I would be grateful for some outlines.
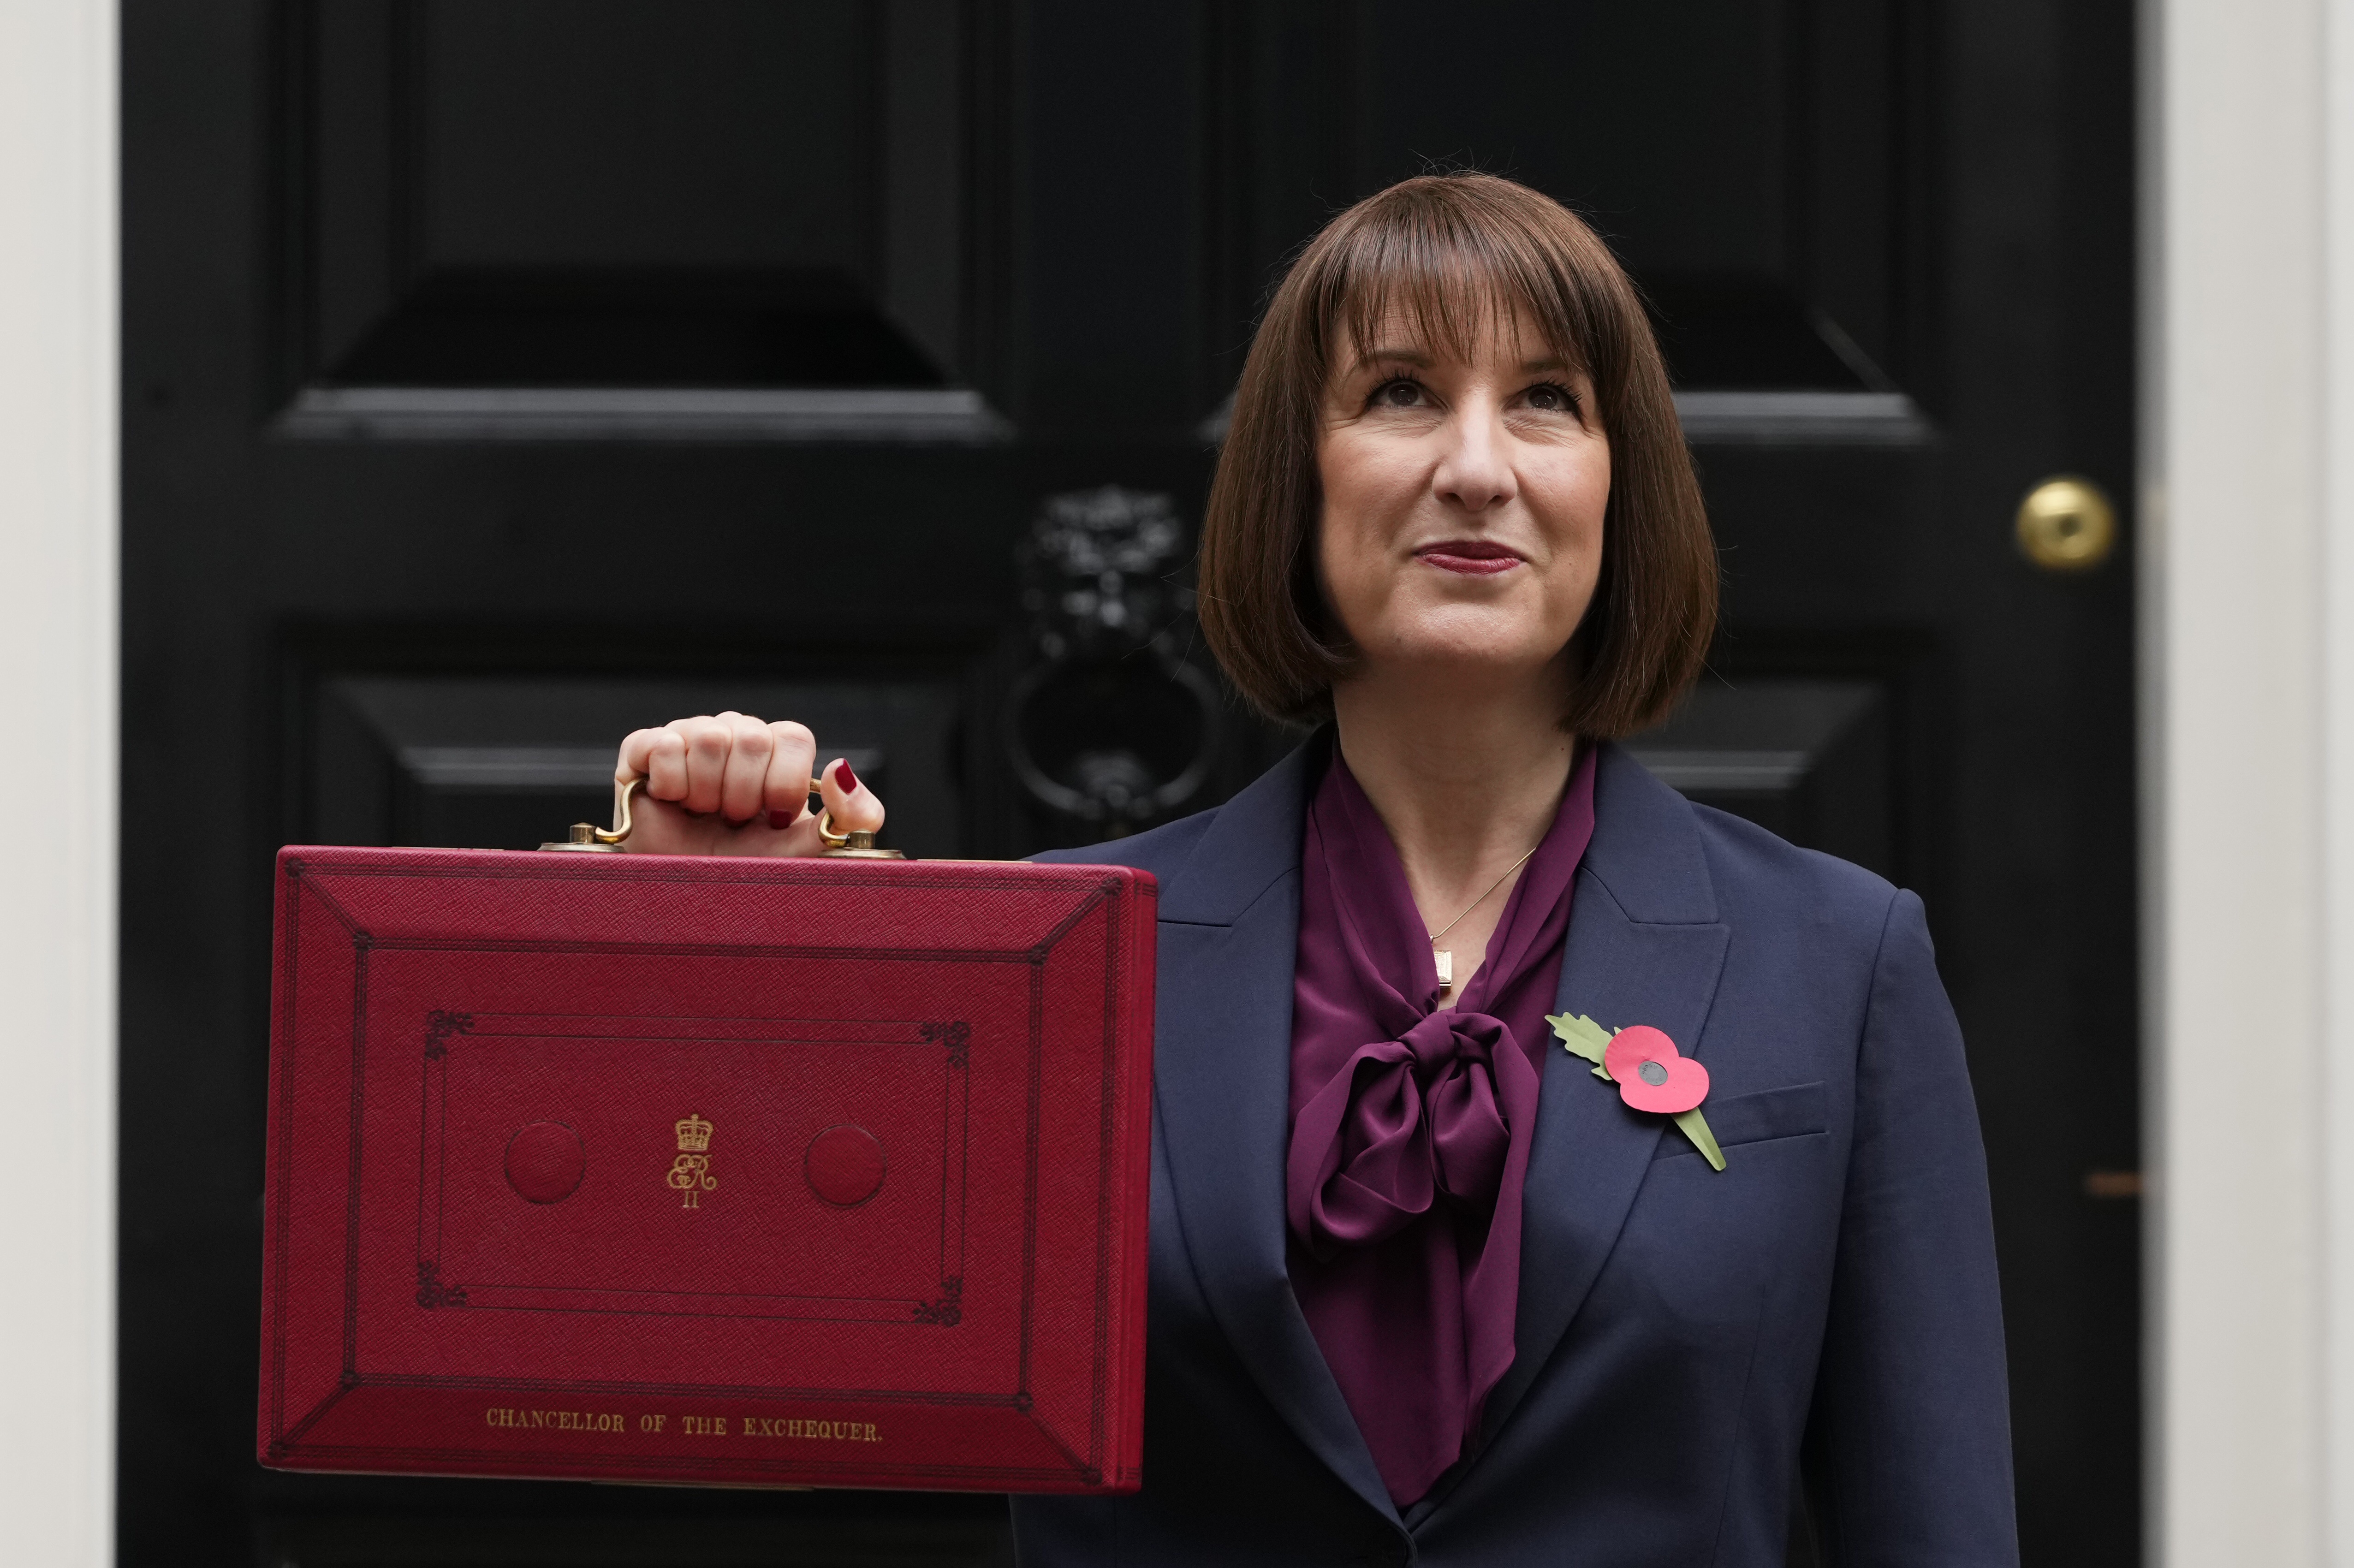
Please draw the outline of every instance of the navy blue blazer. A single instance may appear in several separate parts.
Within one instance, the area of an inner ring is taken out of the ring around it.
[[[1402,1518],[1302,1316],[1287,1277],[1284,1207],[1291,1009],[1304,806],[1324,749],[1312,741],[1223,807],[1127,841],[1040,858],[1136,864],[1161,881],[1144,1486],[1127,1498],[1017,1498],[1013,1517],[1024,1568],[1119,1564],[1741,1565],[1781,1565],[1801,1450],[1826,1557],[1833,1563],[1939,1568],[2016,1563],[2005,1368],[1983,1151],[1957,1025],[1937,976],[1919,901],[1867,873],[1682,799],[1613,745],[1598,756],[1596,830],[1578,877],[1559,988],[1560,1005],[1611,1027],[1658,1025],[1710,1068],[1707,1114],[1728,1163],[1715,1173],[1664,1118],[1635,1113],[1576,1056],[1548,1050],[1529,1171],[1514,1366],[1490,1400],[1475,1449]]]

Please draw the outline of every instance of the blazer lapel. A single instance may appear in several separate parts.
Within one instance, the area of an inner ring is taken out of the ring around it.
[[[1596,830],[1576,884],[1555,1010],[1584,1013],[1609,1029],[1644,1023],[1664,1030],[1686,1054],[1703,1055],[1703,1033],[1731,934],[1719,916],[1691,806],[1615,746],[1605,742],[1597,760]],[[1548,1044],[1524,1199],[1522,1264],[1513,1364],[1487,1404],[1481,1425],[1490,1438],[1507,1420],[1558,1345],[1616,1244],[1667,1121],[1628,1109],[1612,1086],[1592,1076],[1590,1063]]]
[[[1398,1518],[1372,1456],[1299,1306],[1287,1272],[1283,1179],[1288,1139],[1291,1023],[1303,815],[1327,747],[1313,739],[1225,805],[1161,899],[1155,1072],[1172,1189],[1186,1253],[1214,1316],[1256,1382],[1283,1417],[1322,1461],[1385,1517]]]

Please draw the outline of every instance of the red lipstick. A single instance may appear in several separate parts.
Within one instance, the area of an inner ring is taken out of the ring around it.
[[[1424,546],[1415,552],[1416,558],[1441,569],[1470,576],[1489,576],[1507,571],[1524,563],[1522,557],[1506,546],[1485,540],[1448,540]]]

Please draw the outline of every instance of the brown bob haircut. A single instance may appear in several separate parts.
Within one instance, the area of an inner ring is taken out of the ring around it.
[[[1408,178],[1344,211],[1306,246],[1274,295],[1247,355],[1204,523],[1199,562],[1199,616],[1211,650],[1246,698],[1270,715],[1299,721],[1329,714],[1331,687],[1355,669],[1358,655],[1326,603],[1315,561],[1321,498],[1317,467],[1324,400],[1346,345],[1368,344],[1394,307],[1434,352],[1462,359],[1479,334],[1520,318],[1591,380],[1613,467],[1596,598],[1570,643],[1575,679],[1562,726],[1593,739],[1624,736],[1662,719],[1697,675],[1715,626],[1719,567],[1694,471],[1679,427],[1663,364],[1635,288],[1605,245],[1581,219],[1547,196],[1498,176],[1461,172]]]

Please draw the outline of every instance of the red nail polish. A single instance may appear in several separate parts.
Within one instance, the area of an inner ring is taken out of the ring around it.
[[[769,824],[772,829],[783,830],[790,827],[796,819],[796,813],[785,810],[772,810],[768,814]]]
[[[837,786],[845,795],[854,793],[858,787],[858,780],[846,758],[837,762],[834,771],[834,780]]]

